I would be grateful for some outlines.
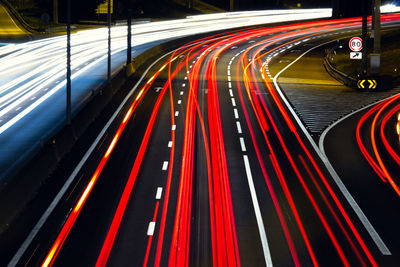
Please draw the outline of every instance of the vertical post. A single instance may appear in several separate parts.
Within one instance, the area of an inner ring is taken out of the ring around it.
[[[372,10],[371,19],[371,38],[374,38],[375,36],[375,24],[374,26],[375,22],[375,1],[373,0],[371,2],[371,12]]]
[[[108,28],[108,54],[107,71],[107,81],[110,82],[111,80],[111,1],[113,0],[107,0],[108,2],[108,12],[107,16]]]
[[[128,12],[127,25],[128,26],[127,33],[127,65],[131,63],[132,59],[132,53],[131,46],[132,48],[131,41],[131,28],[132,20],[131,11],[129,8]]]
[[[66,115],[67,125],[71,125],[71,41],[70,43],[71,37],[71,0],[67,0],[67,83],[66,87],[67,91],[66,108]]]
[[[58,24],[58,0],[53,0],[53,22],[56,24]]]
[[[370,55],[370,62],[371,68],[370,70],[371,74],[379,74],[380,72],[380,64],[381,43],[380,22],[380,9],[381,1],[379,0],[375,0],[374,13],[375,13],[374,22],[373,20],[374,26],[374,45],[373,54]]]
[[[230,0],[230,10],[231,12],[234,11],[234,0]]]
[[[381,1],[379,0],[375,0],[375,9],[374,28],[375,32],[374,45],[374,53],[380,53],[381,48],[380,41],[381,41],[380,38],[380,19],[381,15],[380,14],[380,9]]]
[[[367,25],[367,3],[363,2],[362,9],[362,39],[363,43],[362,54],[362,75],[365,76],[367,75],[367,54],[368,44]]]

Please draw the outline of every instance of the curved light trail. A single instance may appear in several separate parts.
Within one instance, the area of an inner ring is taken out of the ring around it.
[[[316,158],[301,137],[296,124],[272,84],[272,79],[266,69],[287,46],[295,47],[318,37],[360,27],[360,18],[318,21],[271,27],[262,27],[233,30],[227,33],[213,35],[185,45],[173,52],[167,61],[157,68],[133,98],[96,169],[52,244],[41,259],[42,266],[57,265],[57,260],[72,232],[78,227],[83,208],[100,179],[105,179],[103,170],[120,148],[127,126],[135,122],[134,115],[153,97],[151,114],[145,121],[145,132],[139,138],[140,144],[122,193],[117,198],[117,206],[107,227],[96,262],[96,266],[105,266],[114,260],[112,250],[118,250],[117,242],[128,210],[129,201],[136,200],[138,181],[143,182],[150,177],[144,177],[143,172],[150,167],[144,163],[154,158],[154,143],[158,123],[165,121],[169,127],[162,132],[170,139],[169,161],[164,161],[162,169],[164,178],[162,186],[165,190],[163,198],[149,204],[152,212],[145,249],[140,255],[143,266],[190,266],[193,262],[192,254],[198,237],[193,233],[195,213],[194,209],[196,182],[204,183],[207,193],[199,197],[207,207],[208,228],[205,234],[210,240],[210,264],[217,266],[246,266],[242,243],[243,234],[240,230],[245,219],[237,216],[240,204],[233,188],[244,178],[233,171],[236,163],[229,161],[230,138],[241,140],[241,158],[245,158],[246,170],[251,167],[261,171],[257,175],[258,188],[253,192],[252,199],[271,201],[269,208],[252,206],[253,217],[261,210],[263,219],[276,218],[278,231],[283,234],[280,243],[289,256],[288,264],[297,266],[306,265],[321,266],[328,261],[343,265],[378,266],[375,256],[327,179]],[[266,266],[279,265],[273,250],[264,248],[276,245],[263,243],[261,252]],[[268,242],[271,232],[265,222],[261,228],[257,217],[258,242]],[[230,127],[226,128],[226,110],[234,110],[235,119]],[[383,24],[399,21],[400,15],[383,15]],[[383,126],[398,113],[399,105],[385,116]],[[154,97],[152,90],[154,83],[161,84],[161,91]],[[387,101],[372,112],[383,113],[377,110],[388,106],[393,102]],[[311,219],[318,230],[316,235],[307,222]],[[181,130],[177,131],[178,116],[183,116]],[[327,244],[321,249],[318,240],[321,235]],[[384,178],[388,178],[380,163],[376,163]],[[183,105],[185,113],[180,115],[176,105]],[[205,160],[199,164],[199,151],[203,152]],[[326,259],[322,250],[329,251],[330,259]],[[231,50],[238,52],[230,58]],[[197,181],[201,177],[207,177],[202,181]],[[254,160],[249,163],[249,156]],[[382,128],[379,133],[384,136]]]

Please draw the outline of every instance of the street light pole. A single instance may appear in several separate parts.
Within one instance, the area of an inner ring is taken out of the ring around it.
[[[71,7],[71,0],[67,0],[67,83],[66,87],[67,91],[66,108],[66,115],[67,125],[71,125],[71,41],[70,43],[71,37]]]
[[[131,63],[132,59],[131,41],[131,28],[132,20],[131,11],[129,8],[128,13],[127,24],[128,28],[127,37],[127,65]]]
[[[107,16],[108,26],[108,54],[107,71],[107,81],[110,82],[111,80],[111,1],[113,0],[107,0],[108,2],[108,12]]]
[[[375,0],[375,4],[373,12],[374,12],[374,21],[372,22],[374,25],[374,45],[373,54],[371,54],[370,60],[371,66],[371,70],[370,70],[372,74],[379,74],[380,72],[380,61],[381,45],[380,20],[380,9],[381,1],[379,0]]]
[[[58,0],[53,0],[53,22],[56,24],[58,24]]]
[[[367,7],[367,3],[363,2],[362,7],[362,38],[363,42],[362,53],[362,75],[365,76],[367,75],[367,54],[368,44],[367,25],[367,12],[368,8]]]

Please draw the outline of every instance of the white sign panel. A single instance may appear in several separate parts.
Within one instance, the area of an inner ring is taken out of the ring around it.
[[[350,52],[350,59],[362,59],[362,53],[360,52]]]

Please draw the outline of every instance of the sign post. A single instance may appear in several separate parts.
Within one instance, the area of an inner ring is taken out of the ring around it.
[[[362,50],[362,75],[365,76],[367,75],[367,48],[368,44],[367,27],[368,27],[367,20],[367,4],[364,0],[363,2],[362,7],[362,38],[365,42],[365,43]]]
[[[374,52],[371,56],[370,61],[370,70],[371,74],[379,74],[380,72],[380,67],[381,63],[380,61],[381,45],[380,20],[381,20],[380,15],[380,7],[381,1],[379,0],[375,0],[375,4],[373,14],[374,12],[374,20],[372,23],[374,26]]]

